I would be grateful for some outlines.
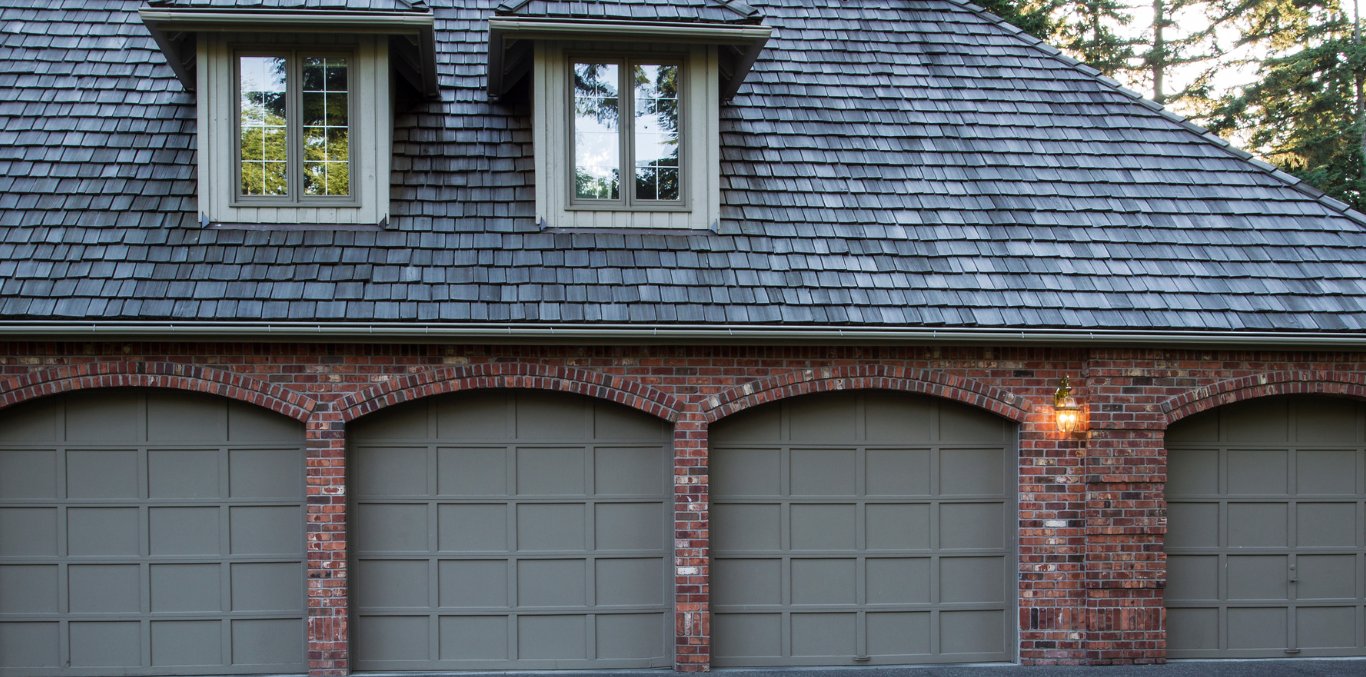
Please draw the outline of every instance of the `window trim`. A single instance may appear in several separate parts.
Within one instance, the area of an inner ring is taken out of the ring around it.
[[[286,48],[235,43],[231,48],[232,108],[232,162],[233,182],[229,207],[268,208],[356,207],[360,205],[360,191],[357,184],[357,146],[360,141],[359,126],[356,122],[359,77],[355,66],[359,63],[358,50],[328,46],[312,47],[308,45],[294,46]],[[348,174],[350,193],[345,196],[321,195],[310,196],[303,193],[302,96],[302,61],[307,56],[343,56],[347,58]],[[258,196],[244,195],[241,190],[241,58],[246,57],[282,57],[287,58],[286,89],[286,139],[287,151],[286,184],[290,192],[284,196]]]
[[[674,52],[566,51],[564,55],[565,101],[563,115],[567,148],[564,176],[567,211],[656,212],[691,212],[688,147],[692,133],[689,128],[688,97],[689,78],[688,55]],[[632,67],[643,63],[678,66],[679,70],[678,94],[679,200],[640,200],[634,197],[635,88],[625,89]],[[621,197],[616,200],[578,198],[576,188],[575,107],[574,68],[576,63],[590,61],[619,65],[618,82],[619,116],[630,123],[619,124],[619,160],[622,176]]]

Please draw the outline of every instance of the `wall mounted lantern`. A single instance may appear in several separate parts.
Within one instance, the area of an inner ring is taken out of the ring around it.
[[[1055,420],[1058,431],[1064,434],[1071,434],[1081,428],[1082,407],[1073,395],[1069,378],[1065,375],[1060,381],[1054,396],[1054,404]]]

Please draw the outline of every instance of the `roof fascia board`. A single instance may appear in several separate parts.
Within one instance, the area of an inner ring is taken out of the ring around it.
[[[430,10],[424,12],[300,11],[265,9],[222,10],[166,9],[144,7],[139,9],[140,17],[167,58],[173,71],[189,91],[195,90],[194,73],[183,65],[189,62],[183,50],[193,50],[194,40],[185,46],[169,37],[175,33],[222,32],[250,30],[256,32],[325,33],[370,34],[412,36],[424,67],[412,84],[428,97],[439,96],[435,62],[434,17]]]
[[[556,19],[497,17],[489,19],[488,95],[493,100],[498,100],[515,82],[506,78],[505,68],[506,40],[592,39],[596,41],[638,42],[642,40],[694,44],[733,45],[741,49],[731,77],[722,83],[722,99],[728,99],[735,94],[744,78],[772,34],[772,27],[759,25],[715,24],[702,25],[676,22],[631,22],[591,19]]]
[[[567,325],[535,324],[513,325],[378,323],[317,323],[299,322],[251,323],[173,322],[93,322],[11,321],[0,324],[0,338],[126,338],[145,337],[189,339],[276,340],[297,339],[360,340],[374,339],[411,341],[456,340],[569,343],[592,342],[671,344],[703,343],[852,344],[907,345],[966,344],[1077,346],[1160,346],[1182,347],[1213,346],[1303,349],[1366,350],[1366,333],[1194,331],[1166,330],[1140,331],[1068,329],[1022,329],[988,328],[937,329],[924,328],[788,327],[769,325],[640,325]]]

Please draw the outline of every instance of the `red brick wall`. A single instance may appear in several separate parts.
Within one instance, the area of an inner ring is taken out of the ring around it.
[[[1137,663],[1162,661],[1165,653],[1162,603],[1165,457],[1162,434],[1169,423],[1214,406],[1272,394],[1311,392],[1366,398],[1366,356],[1357,353],[1257,352],[1124,349],[791,347],[593,347],[440,345],[127,343],[0,343],[0,408],[74,389],[126,386],[165,387],[211,392],[252,402],[306,423],[308,444],[309,659],[313,676],[347,672],[345,422],[404,401],[446,392],[482,388],[544,388],[606,398],[669,420],[674,424],[677,668],[690,671],[706,669],[710,657],[707,432],[710,423],[758,404],[796,395],[839,389],[880,388],[931,394],[982,407],[1020,423],[1019,656],[1024,663]],[[1088,410],[1088,432],[1064,437],[1051,426],[1051,394],[1065,373]]]

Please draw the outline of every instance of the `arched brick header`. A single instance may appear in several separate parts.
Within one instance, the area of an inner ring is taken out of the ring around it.
[[[334,410],[340,414],[342,422],[347,422],[390,406],[430,396],[475,389],[507,389],[512,388],[546,390],[578,394],[615,402],[671,422],[678,420],[680,408],[675,398],[645,384],[588,370],[522,363],[490,363],[432,370],[394,379],[345,396],[334,404]]]
[[[33,399],[79,390],[106,388],[137,387],[175,389],[217,395],[255,405],[302,422],[306,421],[316,406],[316,401],[306,396],[274,384],[230,372],[190,365],[165,362],[97,362],[71,365],[36,372],[0,382],[0,410]]]
[[[916,370],[890,366],[871,365],[803,370],[751,382],[708,398],[703,402],[705,420],[710,423],[752,407],[786,398],[815,393],[843,390],[889,390],[928,395],[956,401],[984,409],[1016,422],[1024,422],[1030,413],[1022,406],[1022,399],[1010,392],[969,379],[931,370]]]
[[[1366,399],[1366,374],[1314,371],[1283,371],[1225,380],[1178,395],[1162,403],[1161,408],[1169,424],[1195,414],[1220,406],[1261,397],[1296,394],[1317,394],[1345,396]]]

